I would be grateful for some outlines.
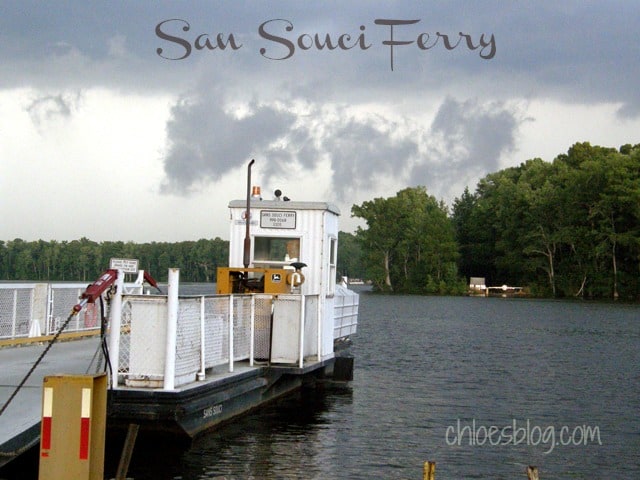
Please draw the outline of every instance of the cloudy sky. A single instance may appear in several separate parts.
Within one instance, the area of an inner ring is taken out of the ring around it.
[[[227,201],[245,196],[247,162],[254,157],[253,183],[261,185],[265,199],[278,187],[293,200],[330,200],[342,208],[342,230],[353,231],[350,207],[379,196],[387,197],[408,186],[422,185],[448,204],[487,173],[537,157],[550,161],[580,140],[611,147],[640,142],[640,36],[637,29],[639,1],[499,1],[495,0],[349,1],[64,1],[38,2],[3,1],[0,26],[0,240],[71,240],[85,236],[93,240],[176,241],[228,236]]]

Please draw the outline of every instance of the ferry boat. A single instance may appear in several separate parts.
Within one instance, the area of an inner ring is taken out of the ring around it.
[[[246,199],[229,202],[230,228],[229,267],[218,268],[216,290],[207,295],[185,296],[179,294],[179,269],[170,269],[167,295],[124,293],[122,274],[117,276],[115,293],[110,300],[110,335],[108,341],[111,373],[108,397],[108,426],[115,427],[138,424],[142,430],[159,431],[191,437],[220,423],[303,386],[329,380],[350,381],[353,375],[353,359],[348,349],[357,328],[358,295],[337,280],[338,230],[339,209],[330,203],[320,202],[286,201],[277,190],[273,200],[262,200],[255,190],[249,195],[250,165]]]

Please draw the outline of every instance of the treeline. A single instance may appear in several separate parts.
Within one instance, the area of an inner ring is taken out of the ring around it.
[[[578,143],[551,162],[536,159],[488,175],[479,182],[473,194],[467,189],[454,202],[452,210],[428,194],[424,187],[407,188],[388,198],[377,198],[352,207],[352,215],[364,220],[367,228],[359,228],[353,240],[360,246],[360,264],[376,290],[406,293],[429,293],[454,294],[466,291],[469,277],[485,277],[487,285],[523,286],[534,296],[640,299],[640,145],[625,145],[618,150]]]
[[[139,260],[139,268],[149,272],[158,281],[166,282],[169,268],[180,267],[181,281],[192,282],[215,282],[217,267],[228,266],[229,242],[220,238],[178,242],[174,243],[158,242],[138,244],[133,242],[109,241],[98,243],[85,238],[72,241],[26,241],[19,239],[8,241],[0,241],[0,280],[11,281],[72,281],[91,282],[107,269],[111,258],[133,258]],[[339,232],[339,252],[337,268],[339,276],[363,278],[365,272],[360,262],[361,249],[353,234]]]
[[[550,163],[537,159],[488,175],[478,183],[475,194],[467,190],[453,203],[453,220],[460,251],[459,272],[466,276],[483,276],[492,285],[506,284],[529,287],[534,295],[560,297],[579,297],[640,299],[640,145],[625,145],[618,150],[578,143]]]
[[[138,244],[132,242],[110,241],[98,243],[85,238],[71,241],[26,241],[19,239],[5,242],[0,240],[0,280],[57,281],[75,281],[90,282],[96,279],[108,267],[111,258],[135,258],[139,260],[139,268],[149,272],[157,281],[166,281],[169,267],[180,267],[181,281],[194,282],[205,282],[214,281],[217,267],[228,265],[229,242],[218,238],[173,243],[157,242]]]

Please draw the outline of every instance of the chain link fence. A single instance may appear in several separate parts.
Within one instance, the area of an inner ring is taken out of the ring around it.
[[[233,361],[248,360],[251,354],[251,315],[254,308],[251,296],[230,296],[179,297],[175,345],[175,386],[195,381],[198,373],[203,373],[206,369],[230,363],[230,348],[233,352]],[[162,387],[165,371],[167,340],[167,297],[124,295],[123,300],[118,362],[118,373],[122,383],[128,386]],[[270,310],[271,296],[266,296],[257,301],[260,305],[261,342],[268,341],[270,313],[266,315],[265,310]],[[230,324],[231,310],[234,315]]]
[[[86,284],[42,283],[14,283],[10,284],[0,284],[0,339],[13,339],[55,334],[68,317],[74,305],[78,303],[80,295],[86,289]],[[66,327],[65,332],[73,332],[99,329],[101,314],[99,304],[88,304]]]
[[[0,339],[22,337],[28,336],[32,317],[34,285],[15,285],[0,289]]]

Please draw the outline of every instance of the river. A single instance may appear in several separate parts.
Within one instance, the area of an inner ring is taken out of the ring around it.
[[[271,478],[338,479],[421,479],[424,460],[436,461],[436,479],[503,479],[526,478],[526,465],[537,465],[542,479],[608,478],[640,479],[640,307],[633,305],[562,301],[489,298],[399,296],[381,296],[362,293],[358,335],[354,337],[355,377],[350,387],[328,387],[323,394],[310,390],[272,405],[197,439],[187,451],[164,447],[136,451],[129,476],[138,479],[264,479]]]
[[[189,448],[167,445],[136,446],[128,476],[136,480],[249,479],[421,479],[423,462],[436,461],[436,479],[526,479],[526,465],[537,465],[542,479],[570,479],[583,478],[640,479],[640,305],[544,300],[453,297],[384,296],[361,292],[359,326],[353,349],[356,362],[355,379],[348,387],[327,387],[324,392],[307,391],[273,404],[196,439]]]

